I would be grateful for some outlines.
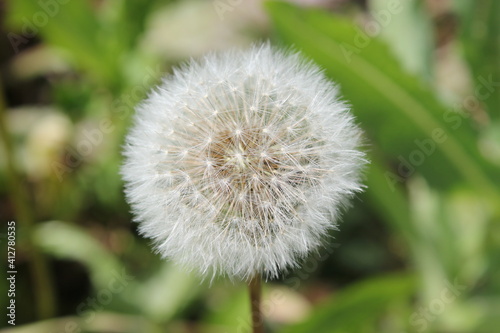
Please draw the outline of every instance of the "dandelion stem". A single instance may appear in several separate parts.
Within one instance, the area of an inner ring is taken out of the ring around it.
[[[260,304],[261,302],[261,278],[259,274],[257,274],[249,281],[249,288],[251,311],[252,320],[253,326],[253,333],[264,333],[264,322]]]

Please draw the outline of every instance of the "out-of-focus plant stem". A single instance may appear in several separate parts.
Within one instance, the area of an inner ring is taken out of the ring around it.
[[[2,83],[0,80],[0,137],[3,144],[6,157],[6,163],[8,178],[8,188],[12,202],[14,206],[16,218],[22,229],[26,234],[27,241],[24,245],[29,255],[29,265],[32,277],[35,297],[36,312],[39,319],[51,318],[55,315],[56,308],[51,275],[46,259],[43,254],[36,249],[33,243],[33,234],[35,222],[35,218],[26,187],[22,180],[21,174],[15,157],[12,139],[8,131],[6,117],[6,108]]]

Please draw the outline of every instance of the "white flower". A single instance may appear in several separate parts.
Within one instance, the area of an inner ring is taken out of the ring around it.
[[[339,99],[335,85],[324,76],[319,69],[296,54],[286,54],[266,44],[248,50],[209,55],[198,61],[192,61],[178,69],[138,107],[134,125],[127,137],[124,153],[126,158],[122,170],[128,200],[132,206],[142,234],[154,240],[157,251],[164,256],[204,274],[222,274],[234,278],[248,279],[257,273],[274,278],[281,270],[298,265],[298,261],[320,245],[329,228],[335,228],[340,209],[354,192],[360,191],[359,170],[365,163],[364,154],[358,150],[361,132],[355,124],[346,104]]]

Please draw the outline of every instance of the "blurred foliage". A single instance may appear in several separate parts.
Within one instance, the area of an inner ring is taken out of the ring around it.
[[[17,267],[17,327],[4,324],[2,332],[249,332],[249,307],[245,285],[219,280],[205,282],[152,254],[148,242],[138,236],[123,196],[119,173],[120,147],[134,107],[159,80],[184,58],[264,39],[298,50],[322,67],[339,87],[366,133],[367,149],[372,163],[366,171],[367,189],[346,213],[340,231],[334,233],[336,249],[324,249],[304,263],[304,267],[264,286],[264,308],[268,332],[421,332],[494,333],[500,326],[500,97],[500,2],[492,0],[420,1],[373,0],[369,1],[318,1],[318,7],[282,2],[186,1],[118,0],[95,1],[49,1],[13,0],[5,3],[1,79],[6,108],[0,116],[12,142],[0,147],[0,204],[2,221],[18,221]],[[41,319],[36,314],[37,282],[41,278],[31,266],[33,249],[46,257],[58,309],[53,318]],[[22,178],[9,189],[6,182],[15,178],[6,161],[10,161]],[[24,207],[30,214],[20,214],[19,193],[15,188],[25,189]],[[0,306],[7,306],[7,297],[0,298]],[[6,295],[6,284],[0,284],[1,294]],[[32,214],[35,224],[26,221]]]

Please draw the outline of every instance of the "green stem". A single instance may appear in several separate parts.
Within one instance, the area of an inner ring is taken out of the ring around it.
[[[263,316],[261,310],[261,278],[259,274],[257,274],[249,281],[249,288],[251,311],[252,320],[253,328],[253,333],[264,333],[264,323]]]
[[[26,186],[22,183],[20,170],[16,162],[12,140],[7,128],[6,114],[6,110],[3,92],[3,87],[0,81],[0,138],[3,143],[6,157],[6,164],[8,176],[8,187],[11,199],[14,206],[16,218],[26,233],[26,237],[27,241],[25,247],[29,255],[29,266],[32,277],[32,281],[34,288],[36,309],[38,317],[42,319],[53,317],[56,309],[51,276],[46,259],[43,254],[37,251],[33,243],[33,232],[35,221],[33,211],[28,198],[29,198]]]

